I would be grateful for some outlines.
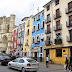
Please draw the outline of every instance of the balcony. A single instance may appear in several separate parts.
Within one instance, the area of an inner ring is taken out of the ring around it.
[[[66,14],[68,14],[72,12],[72,8],[70,9],[66,8],[65,11]]]
[[[61,24],[54,26],[54,31],[57,31],[62,30],[62,24]]]
[[[45,44],[46,46],[50,46],[51,45],[51,41],[50,41],[46,39]]]
[[[69,37],[71,36],[67,36],[67,38],[66,36],[67,42],[72,42],[72,38]]]
[[[47,24],[47,23],[51,22],[51,18],[47,19],[45,19],[45,23]]]
[[[47,30],[46,28],[45,33],[46,34],[52,33],[51,32],[51,30]]]
[[[55,40],[55,44],[62,44],[62,39],[55,39],[54,42]]]
[[[59,12],[59,13],[54,15],[54,19],[57,19],[61,17],[61,12]]]
[[[40,43],[40,40],[36,40],[35,43],[35,44]]]
[[[71,22],[67,22],[66,20],[66,27],[72,27],[72,20]]]

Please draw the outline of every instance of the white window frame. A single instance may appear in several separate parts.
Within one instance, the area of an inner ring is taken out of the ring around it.
[[[41,33],[41,38],[42,36],[43,33],[43,36],[45,35],[44,34],[43,32],[42,35]],[[45,40],[41,41],[42,42]],[[43,39],[45,38],[43,37]],[[40,40],[41,40],[41,39],[40,38]]]
[[[16,41],[14,44],[14,48],[16,48]]]
[[[40,23],[41,22],[37,23],[37,29],[38,31],[40,28]],[[38,28],[38,23],[39,25],[39,29]]]
[[[12,36],[12,40],[13,42],[13,38]]]
[[[43,26],[44,19],[41,24],[41,28],[45,28]]]
[[[34,42],[35,40],[35,36],[33,36],[32,38],[32,45],[33,43],[33,37],[34,37]]]

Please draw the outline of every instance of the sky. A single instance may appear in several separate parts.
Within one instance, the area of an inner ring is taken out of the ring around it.
[[[43,10],[44,9],[43,6],[44,5],[50,1],[51,0],[0,0],[0,17],[4,16],[4,15],[8,17],[11,15],[9,14],[15,14],[16,16],[15,21],[15,25],[17,25],[17,26],[22,23],[21,20],[22,18],[30,16],[31,14],[35,15],[37,12],[38,7],[39,7],[39,11]]]

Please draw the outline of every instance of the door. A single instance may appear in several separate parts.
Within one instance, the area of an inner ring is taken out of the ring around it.
[[[46,57],[49,56],[49,50],[47,48],[46,53]]]
[[[21,70],[24,65],[24,62],[26,62],[22,59],[21,58],[17,64],[17,69],[20,70]]]
[[[37,61],[37,52],[35,52],[35,58]]]
[[[42,62],[42,54],[40,54],[40,62]]]
[[[16,69],[18,68],[16,67],[19,60],[20,59],[16,59],[11,63],[11,67],[15,68]]]
[[[71,56],[72,58],[72,47],[70,48]]]

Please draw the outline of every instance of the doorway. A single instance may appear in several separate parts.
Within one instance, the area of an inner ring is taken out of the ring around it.
[[[42,54],[40,54],[40,62],[42,62]]]
[[[35,52],[35,58],[37,61],[37,52]]]
[[[49,49],[47,49],[46,52],[46,57],[49,56]]]

